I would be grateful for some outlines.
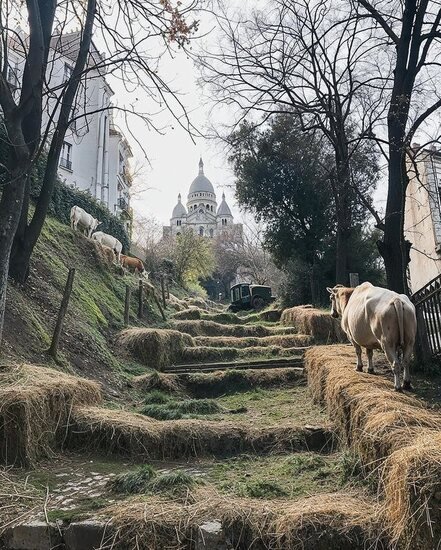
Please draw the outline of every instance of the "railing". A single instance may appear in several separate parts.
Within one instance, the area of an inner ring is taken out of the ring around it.
[[[69,170],[72,170],[72,161],[68,159],[61,157],[60,156],[60,161],[59,165]]]
[[[412,295],[411,299],[416,308],[418,324],[418,336],[421,346],[428,348],[431,356],[441,358],[441,274],[428,283]]]

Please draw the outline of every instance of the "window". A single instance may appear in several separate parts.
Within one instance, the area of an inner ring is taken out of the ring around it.
[[[208,211],[210,207],[207,203],[206,208]]]
[[[227,225],[227,221],[226,219],[222,219],[221,221],[221,225],[225,226]]]
[[[210,229],[209,234],[210,232],[210,238],[214,238],[213,237],[214,232],[213,229]]]
[[[211,210],[213,213],[213,206],[211,206]]]
[[[69,169],[67,170],[72,170],[72,145],[69,143],[64,141],[62,147],[59,165],[64,168]]]
[[[67,82],[71,78],[73,71],[73,66],[72,66],[67,63],[65,63],[64,66],[63,83]]]
[[[182,221],[181,220],[177,220],[176,224],[177,222],[177,226],[181,226],[182,225]]]
[[[202,236],[200,237],[204,236],[204,228],[201,226],[199,229],[199,236]]]
[[[241,289],[241,293],[242,297],[246,297],[250,295],[250,291],[248,286],[242,286]]]

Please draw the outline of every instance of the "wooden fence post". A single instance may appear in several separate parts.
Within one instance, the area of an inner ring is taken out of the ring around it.
[[[67,309],[72,289],[75,272],[75,268],[69,268],[68,276],[65,287],[62,300],[58,314],[58,316],[54,331],[52,341],[48,353],[55,359],[57,359],[57,352],[61,333],[63,326],[64,319]]]
[[[164,275],[161,275],[161,289],[163,306],[164,310],[166,307],[166,303],[165,288],[164,279]]]
[[[131,289],[129,285],[126,285],[125,303],[124,320],[124,325],[128,327],[129,321],[130,302],[131,296]]]
[[[166,278],[166,288],[167,298],[169,301],[170,297],[169,280],[169,279],[168,275]]]
[[[141,319],[143,318],[143,283],[141,279],[139,280],[138,299],[138,318]]]

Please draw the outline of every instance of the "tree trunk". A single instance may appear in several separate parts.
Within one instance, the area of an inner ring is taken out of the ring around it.
[[[336,284],[347,285],[348,272],[347,267],[348,250],[349,240],[349,233],[345,227],[340,226],[344,224],[338,224],[337,228],[336,239]]]
[[[7,282],[9,269],[9,262],[14,236],[20,220],[21,207],[23,199],[26,179],[22,174],[22,167],[12,172],[11,177],[12,182],[4,187],[0,203],[0,350],[1,347],[6,301]]]

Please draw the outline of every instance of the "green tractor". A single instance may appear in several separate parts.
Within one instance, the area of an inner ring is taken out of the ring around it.
[[[239,283],[231,287],[230,291],[231,293],[231,303],[228,310],[235,312],[241,310],[253,309],[260,310],[275,300],[276,299],[272,295],[271,286],[255,285],[248,283]]]

